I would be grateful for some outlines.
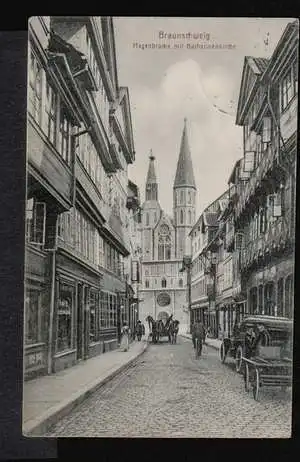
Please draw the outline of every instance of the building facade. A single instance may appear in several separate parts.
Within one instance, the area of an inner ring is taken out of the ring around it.
[[[245,57],[236,123],[244,128],[244,156],[236,165],[234,179],[230,177],[230,182],[235,186],[235,193],[232,197],[234,214],[235,240],[235,250],[238,256],[240,276],[240,289],[246,295],[248,312],[293,317],[295,221],[296,179],[297,98],[298,94],[298,51],[299,33],[297,21],[287,26],[274,52],[269,60],[259,58]]]
[[[27,187],[26,228],[25,321],[24,370],[26,378],[57,371],[117,346],[118,331],[121,321],[121,306],[126,305],[126,280],[124,270],[124,260],[130,253],[129,233],[126,224],[128,210],[126,206],[128,181],[127,166],[135,160],[128,90],[118,84],[112,17],[35,17],[29,21]]]
[[[192,251],[191,268],[191,295],[190,306],[191,322],[198,321],[203,322],[205,326],[210,328],[211,332],[217,336],[218,334],[218,326],[223,320],[219,320],[220,296],[223,297],[223,290],[229,288],[230,284],[230,276],[229,271],[231,267],[230,256],[225,253],[221,243],[220,226],[220,218],[224,212],[228,201],[228,191],[227,191],[207,207],[202,213],[189,233]],[[228,276],[224,281],[224,268],[226,269]]]
[[[193,171],[192,160],[188,141],[187,128],[187,120],[184,124],[176,173],[173,186],[173,217],[168,216],[161,208],[159,201],[158,181],[155,169],[155,158],[151,152],[145,190],[145,200],[142,207],[141,239],[142,245],[141,275],[142,279],[140,294],[140,319],[144,322],[146,317],[150,315],[155,319],[163,318],[172,314],[174,318],[180,320],[180,328],[185,330],[188,322],[188,315],[186,309],[186,274],[181,272],[183,256],[190,253],[188,235],[195,220],[196,186]]]

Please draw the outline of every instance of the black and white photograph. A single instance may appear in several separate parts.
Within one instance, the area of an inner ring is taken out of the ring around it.
[[[28,23],[26,185],[22,433],[27,437],[69,438],[292,438],[292,422],[294,299],[298,88],[299,20],[292,18],[45,16],[33,16]]]

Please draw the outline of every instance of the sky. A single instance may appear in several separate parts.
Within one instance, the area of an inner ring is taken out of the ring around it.
[[[114,17],[114,23],[119,85],[129,87],[132,123],[136,155],[135,163],[129,167],[129,178],[140,187],[141,200],[144,200],[145,181],[148,167],[150,148],[156,159],[156,169],[159,185],[159,201],[161,206],[167,213],[172,214],[173,185],[185,116],[187,120],[187,128],[197,190],[197,215],[228,188],[227,182],[235,162],[242,156],[242,128],[235,124],[236,112],[240,87],[244,57],[248,55],[267,58],[271,56],[287,24],[293,20],[288,18],[207,18]],[[186,44],[232,44],[235,48],[227,49],[188,49]],[[162,33],[180,33],[184,34],[202,34],[199,39],[181,39],[162,38]],[[171,49],[141,49],[142,44],[170,44]],[[174,43],[183,45],[183,48],[174,48]]]

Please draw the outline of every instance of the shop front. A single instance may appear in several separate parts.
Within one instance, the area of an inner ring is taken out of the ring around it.
[[[50,276],[48,269],[51,265],[51,260],[50,255],[46,253],[28,245],[26,249],[25,279],[24,318],[24,380],[47,374],[48,362],[47,352],[48,350],[48,328],[49,322]]]
[[[85,262],[80,262],[78,258],[68,256],[58,251],[56,265],[55,302],[53,311],[52,352],[52,372],[57,372],[73,365],[80,361],[100,353],[103,348],[99,339],[99,329],[98,325],[101,275],[95,268],[91,267]]]

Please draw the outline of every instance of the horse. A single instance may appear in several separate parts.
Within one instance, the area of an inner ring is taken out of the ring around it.
[[[176,344],[177,340],[177,337],[179,329],[179,321],[177,320],[175,320],[171,322],[169,328],[169,340],[171,344]]]

